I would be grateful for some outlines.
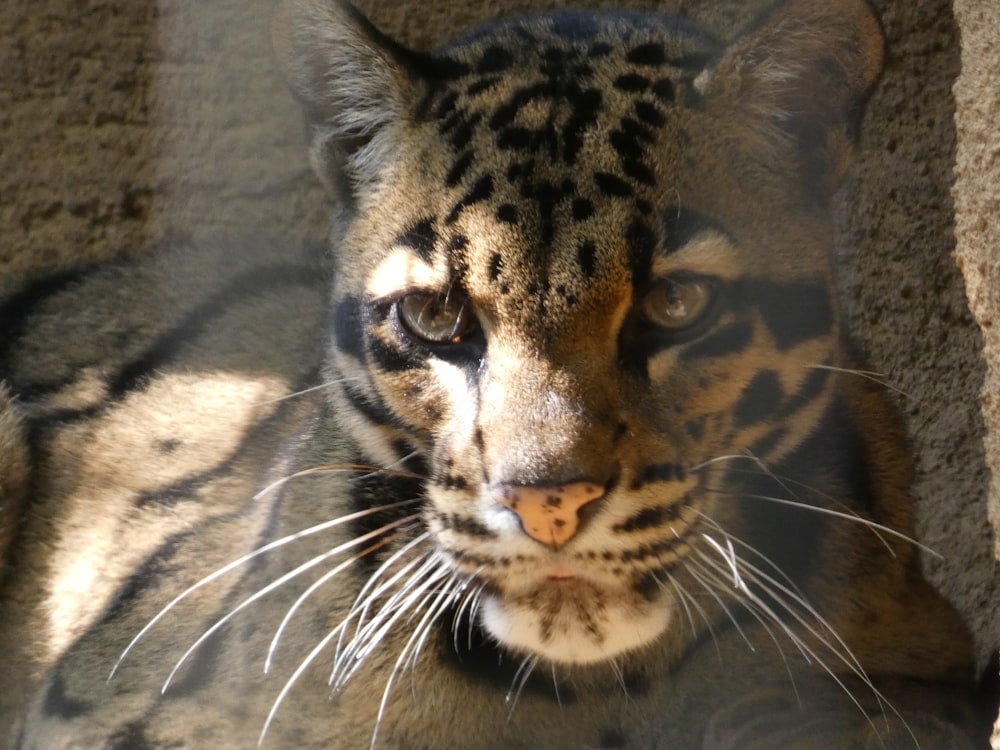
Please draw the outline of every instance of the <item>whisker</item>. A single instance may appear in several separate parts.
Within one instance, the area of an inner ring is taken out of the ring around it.
[[[408,523],[419,517],[417,513],[384,525],[373,531],[343,543],[306,561],[248,597],[209,627],[187,650],[170,672],[161,690],[161,694],[165,693],[177,672],[195,650],[236,615],[248,606],[285,583],[333,556]]]
[[[711,459],[690,469],[693,473],[717,462],[739,460],[750,461],[760,468],[761,472],[774,479],[794,497],[795,493],[786,485],[795,485],[847,510],[839,511],[798,500],[755,494],[747,494],[734,490],[727,490],[704,487],[703,491],[721,494],[729,494],[750,499],[758,499],[823,514],[865,526],[878,538],[892,556],[896,555],[890,544],[882,537],[883,533],[911,544],[926,553],[942,561],[944,556],[912,537],[897,530],[869,519],[852,510],[848,504],[828,494],[797,480],[775,474],[759,458],[749,455],[728,455]]]
[[[319,474],[366,472],[373,474],[383,473],[387,470],[372,465],[343,463],[345,464],[333,464],[307,468],[283,477],[273,482],[254,495],[253,500],[257,500],[294,479]],[[407,478],[422,479],[423,477],[412,472],[394,471],[393,475]],[[384,508],[390,506],[378,506]]]
[[[277,403],[306,395],[313,392],[348,382],[355,381],[362,381],[361,377],[345,377],[329,381],[307,388],[272,399],[255,403],[252,407],[257,408]]]
[[[364,629],[347,645],[343,658],[345,667],[341,674],[336,674],[337,664],[329,682],[335,691],[339,691],[353,675],[370,653],[378,647],[399,619],[410,611],[428,589],[450,574],[450,570],[442,566],[440,558],[434,554],[428,561],[431,565],[422,566],[414,577],[421,575],[426,577],[418,583],[407,582],[410,587],[404,591],[405,597],[396,605],[391,599]]]
[[[394,510],[419,502],[419,499],[411,499],[360,511],[323,522],[307,529],[290,534],[256,549],[249,553],[227,564],[190,586],[174,598],[149,621],[133,638],[120,655],[109,675],[108,682],[113,678],[121,664],[139,641],[166,615],[177,605],[193,593],[235,569],[268,552],[284,545],[343,524],[351,522],[385,510]]]
[[[450,577],[442,590],[431,593],[424,597],[418,610],[423,607],[425,602],[434,599],[434,603],[428,608],[402,649],[387,680],[380,703],[370,745],[370,750],[375,748],[379,729],[387,706],[389,696],[397,674],[407,669],[412,663],[411,659],[419,652],[434,623],[452,600],[453,588],[461,584],[461,580],[449,570]]]
[[[742,569],[741,574],[762,590],[784,611],[789,615],[835,658],[839,661],[870,690],[882,708],[889,710],[899,718],[918,747],[918,742],[912,730],[899,711],[874,684],[853,652],[829,622],[802,596],[756,566],[740,558],[739,565]],[[747,597],[747,601],[758,607],[776,623],[781,625],[783,630],[809,662],[815,662],[840,687],[874,729],[874,721],[845,683],[816,651],[797,635],[771,607],[751,589],[740,591]],[[802,613],[806,613],[829,635],[829,639],[806,620]],[[699,550],[699,555],[708,562],[709,557]]]
[[[356,617],[357,621],[351,641],[345,644],[343,638],[347,631],[344,631],[335,651],[333,671],[335,674],[349,658],[348,651],[360,642],[361,638],[375,626],[364,623],[373,603],[400,580],[410,575],[411,581],[424,575],[433,565],[433,552],[426,551],[404,564],[387,579],[375,586],[375,582],[383,576],[393,565],[413,548],[430,537],[430,532],[426,532],[398,551],[383,563],[367,581],[343,619],[345,625]],[[382,610],[392,606],[406,591],[405,586],[382,605]],[[420,566],[416,573],[411,576],[411,572],[416,566]]]
[[[259,748],[262,744],[267,732],[275,717],[279,708],[300,677],[332,640],[341,633],[345,626],[346,622],[342,622],[329,631],[301,662],[292,674],[286,681],[278,695],[275,699],[264,723],[257,744]]]
[[[540,656],[534,655],[529,655],[524,658],[518,668],[513,679],[511,687],[506,695],[505,700],[509,707],[508,712],[507,721],[510,722],[522,691],[528,679],[540,660]]]
[[[841,367],[832,365],[816,364],[808,364],[803,366],[807,369],[821,369],[843,374],[855,375],[875,383],[878,385],[893,391],[908,399],[913,399],[912,395],[895,385],[889,381],[886,374],[868,370]]]
[[[379,541],[340,563],[311,584],[287,610],[270,643],[264,667],[265,674],[269,673],[273,656],[282,635],[294,614],[303,603],[319,588],[351,565],[387,545],[399,539],[402,534],[394,534]]]

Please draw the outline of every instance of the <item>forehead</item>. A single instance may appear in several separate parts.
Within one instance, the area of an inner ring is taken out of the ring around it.
[[[679,148],[678,127],[692,81],[715,49],[704,35],[651,18],[605,14],[562,13],[498,26],[461,41],[435,55],[425,92],[415,108],[408,154],[397,177],[407,198],[395,215],[406,218],[404,227],[395,227],[397,243],[418,252],[425,261],[453,255],[480,265],[477,271],[492,283],[505,271],[534,286],[568,287],[621,263],[620,250],[645,232],[639,225],[655,221],[665,197],[676,191],[672,178]]]

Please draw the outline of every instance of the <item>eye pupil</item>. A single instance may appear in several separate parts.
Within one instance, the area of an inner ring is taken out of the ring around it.
[[[456,294],[445,295],[426,292],[417,292],[405,296],[396,303],[397,315],[404,328],[414,337],[425,342],[437,344],[459,343],[475,330],[476,321],[466,297]]]

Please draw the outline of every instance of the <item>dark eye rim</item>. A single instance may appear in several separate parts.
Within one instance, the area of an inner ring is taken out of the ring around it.
[[[634,315],[641,334],[668,340],[673,344],[697,338],[707,331],[717,320],[723,308],[724,284],[718,277],[690,272],[676,272],[649,282],[637,297]],[[641,312],[641,302],[659,286],[666,283],[696,283],[704,285],[708,299],[704,309],[686,325],[671,328],[659,325],[647,319]]]

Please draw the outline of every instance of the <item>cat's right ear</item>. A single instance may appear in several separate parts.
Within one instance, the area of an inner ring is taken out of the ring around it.
[[[409,52],[380,32],[352,6],[339,0],[282,0],[276,8],[272,23],[272,44],[292,90],[305,109],[311,130],[310,156],[313,169],[339,199],[354,202],[371,192],[393,160],[401,125],[407,116],[417,85],[408,60]]]

